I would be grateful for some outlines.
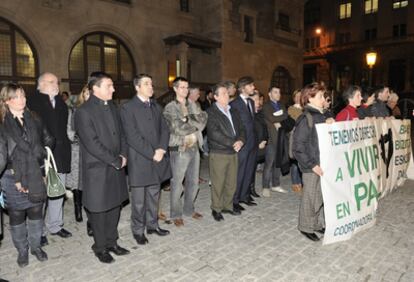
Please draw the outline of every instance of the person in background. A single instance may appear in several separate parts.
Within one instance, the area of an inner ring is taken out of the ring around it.
[[[237,91],[235,83],[232,81],[225,81],[224,84],[226,87],[228,91],[230,99],[230,102],[234,100],[235,99],[237,95]]]
[[[299,212],[299,216],[298,229],[304,236],[313,241],[320,241],[315,232],[325,233],[325,226],[323,208],[323,200],[321,188],[320,178],[323,174],[323,170],[320,166],[320,155],[317,134],[315,124],[321,123],[325,123],[327,119],[324,114],[323,106],[325,101],[325,87],[318,83],[312,83],[304,87],[301,92],[301,105],[304,110],[301,116],[297,119],[296,128],[293,134],[293,154],[299,165],[301,172],[302,170],[303,190]]]
[[[67,134],[68,132],[69,109],[59,94],[59,82],[57,77],[53,73],[46,72],[39,76],[38,81],[37,90],[34,94],[29,96],[27,100],[27,105],[29,109],[40,116],[47,129],[54,138],[56,144],[53,150],[53,154],[56,161],[57,171],[62,182],[66,187],[66,177],[71,168],[71,144]],[[47,205],[45,223],[46,228],[42,237],[42,245],[47,245],[48,241],[46,235],[46,229],[54,236],[58,236],[62,238],[69,238],[73,234],[64,228],[64,215],[63,210],[64,196],[56,198],[48,198]]]
[[[378,86],[374,91],[375,97],[375,101],[372,105],[371,107],[371,111],[374,117],[388,117],[390,116],[390,112],[387,106],[387,102],[390,95],[390,92],[388,87],[384,86]]]
[[[4,193],[5,203],[9,214],[11,235],[13,243],[18,252],[17,263],[21,268],[29,265],[28,249],[40,261],[47,261],[48,257],[41,247],[41,238],[43,226],[43,205],[47,197],[46,188],[42,173],[42,167],[46,156],[45,145],[53,149],[54,139],[49,133],[39,118],[27,110],[25,93],[21,85],[9,83],[0,90],[0,122],[3,134],[2,139],[8,146],[2,146],[1,155],[6,168],[1,178],[1,186]]]
[[[211,89],[207,89],[205,95],[205,99],[201,104],[201,108],[204,112],[205,111],[214,103],[214,98],[213,91]]]
[[[291,168],[290,170],[292,186],[292,191],[296,192],[297,193],[301,193],[302,191],[302,174],[300,170],[296,159],[291,159]],[[302,106],[300,104],[301,90],[300,89],[296,90],[295,90],[292,96],[294,103],[294,104],[289,107],[288,110],[288,115],[296,122],[299,116],[302,114],[303,110]],[[289,133],[292,134],[294,133]]]
[[[362,98],[361,93],[361,89],[359,86],[351,85],[344,91],[342,95],[343,99],[347,104],[347,106],[340,111],[337,115],[336,117],[336,121],[351,121],[356,119],[360,119],[358,114],[357,109],[361,104]]]
[[[282,121],[286,120],[288,116],[285,106],[281,102],[281,95],[280,88],[274,86],[270,88],[268,93],[270,100],[263,105],[263,112],[268,131],[269,139],[266,147],[265,162],[263,173],[263,179],[262,183],[263,187],[263,197],[270,197],[270,190],[281,193],[287,193],[287,191],[281,187],[280,183],[281,171],[280,167],[276,167],[277,158],[282,157],[277,155],[279,134]]]
[[[387,105],[390,110],[391,116],[392,116],[398,119],[401,119],[402,117],[401,111],[399,107],[398,108],[398,103],[399,97],[395,92],[391,92],[391,93],[387,102]]]
[[[251,97],[253,99],[255,107],[254,127],[256,138],[256,144],[258,149],[256,159],[256,166],[253,172],[252,181],[250,189],[251,196],[256,197],[260,197],[260,195],[256,192],[255,187],[256,174],[257,168],[259,164],[264,163],[265,159],[265,150],[268,138],[267,128],[262,109],[263,104],[261,104],[260,100],[260,96],[264,96],[256,89],[254,93]]]
[[[358,115],[360,119],[363,119],[373,117],[372,110],[371,112],[371,107],[375,100],[375,94],[371,92],[373,91],[370,89],[366,89],[362,90],[362,100],[361,105],[357,110]]]

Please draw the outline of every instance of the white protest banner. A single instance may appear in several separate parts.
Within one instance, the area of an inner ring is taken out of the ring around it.
[[[317,124],[316,128],[318,133],[321,167],[325,174],[321,178],[326,228],[323,244],[328,244],[349,239],[354,234],[375,224],[377,206],[380,195],[384,195],[396,187],[402,184],[406,177],[406,173],[410,159],[411,153],[410,120],[397,120],[373,119],[344,122],[338,122],[331,124]]]

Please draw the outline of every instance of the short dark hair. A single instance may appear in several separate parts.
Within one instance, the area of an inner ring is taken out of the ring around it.
[[[348,104],[350,99],[354,98],[355,94],[357,91],[361,92],[361,88],[359,86],[355,85],[350,85],[350,86],[346,88],[346,90],[342,93],[342,97],[345,103]]]
[[[269,87],[268,92],[269,94],[271,92],[273,88],[276,88],[280,90],[282,89],[280,87],[276,85],[273,85]]]
[[[212,91],[214,96],[218,96],[218,90],[221,88],[225,88],[227,89],[226,83],[224,82],[219,82],[221,83],[217,83],[216,86],[215,84]]]
[[[374,91],[375,97],[375,99],[378,99],[379,94],[383,92],[386,89],[384,88],[388,88],[388,87],[384,85],[380,85],[380,86],[375,87]]]
[[[89,75],[87,86],[88,84],[88,88],[92,94],[93,92],[93,86],[98,86],[99,88],[103,79],[111,79],[112,81],[112,77],[108,74],[104,72],[93,72]]]
[[[239,79],[237,83],[237,87],[239,90],[245,86],[250,84],[253,83],[254,83],[254,79],[252,77],[248,76],[244,76]]]
[[[177,77],[174,79],[172,85],[173,83],[173,87],[177,87],[180,81],[187,82],[189,81],[184,77],[178,76],[180,77]]]
[[[138,86],[143,78],[150,78],[152,81],[152,77],[149,74],[143,73],[140,74],[135,76],[133,80],[133,83],[134,87]]]
[[[301,91],[301,96],[300,103],[302,107],[303,107],[309,103],[309,99],[315,97],[316,95],[319,91],[326,92],[326,88],[320,83],[315,82],[305,86]]]
[[[189,90],[193,90],[197,89],[200,90],[200,87],[193,84],[192,83],[189,87]]]

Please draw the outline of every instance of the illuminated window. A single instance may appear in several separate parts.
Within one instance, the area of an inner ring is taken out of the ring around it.
[[[35,87],[36,78],[38,75],[38,66],[36,53],[29,40],[15,25],[1,18],[0,19],[0,84],[8,82],[14,82],[22,84],[26,91],[34,91]]]
[[[365,14],[367,14],[376,13],[378,10],[378,0],[365,0]]]
[[[407,5],[408,7],[408,0],[402,0],[404,1],[398,0],[393,0],[393,9],[397,9],[406,7]]]
[[[351,17],[351,13],[352,5],[349,1],[349,3],[346,3],[340,4],[339,14],[339,18],[342,19],[350,18]]]
[[[132,88],[132,79],[135,73],[135,66],[130,53],[124,44],[117,38],[112,35],[105,33],[91,33],[81,38],[73,47],[70,55],[69,64],[69,70],[70,90],[74,93],[79,93],[82,88],[86,83],[89,74],[96,71],[103,71],[109,74],[112,78],[114,82],[117,98],[126,98],[131,96],[134,91]]]

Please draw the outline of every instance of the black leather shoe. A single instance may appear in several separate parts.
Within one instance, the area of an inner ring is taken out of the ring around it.
[[[314,233],[309,233],[301,231],[302,234],[309,239],[313,241],[318,241],[320,240],[318,236]]]
[[[130,253],[130,251],[124,248],[123,248],[116,244],[117,245],[107,248],[108,253],[109,252],[111,252],[118,256],[121,256],[126,255]]]
[[[34,249],[36,250],[31,250],[31,254],[35,256],[37,259],[38,260],[42,262],[43,261],[47,261],[48,259],[48,257],[46,253],[39,247],[40,248]]]
[[[319,230],[316,230],[316,232],[323,234],[325,234],[325,228],[323,228]]]
[[[41,247],[45,246],[49,244],[48,241],[47,237],[45,236],[41,236],[41,242],[40,240]]]
[[[253,201],[240,201],[240,203],[246,204],[248,206],[255,206],[258,204]]]
[[[239,204],[233,204],[233,209],[236,210],[240,211],[240,212],[245,210],[245,208]]]
[[[169,232],[171,231],[163,229],[159,227],[155,228],[157,229],[147,229],[147,234],[152,234],[154,233],[160,236],[165,236],[171,233]]]
[[[213,210],[212,213],[213,218],[217,221],[219,221],[224,220],[224,219],[221,213],[219,212],[217,212]]]
[[[148,243],[148,239],[146,238],[144,234],[140,235],[136,234],[134,234],[134,237],[137,243],[137,244],[142,245],[144,245]]]
[[[51,233],[51,235],[56,236],[56,235],[62,238],[65,238],[72,237],[72,233],[63,228],[62,229],[55,233]]]
[[[87,223],[87,235],[91,237],[93,236],[93,231],[89,222],[88,220]]]
[[[226,214],[230,214],[235,216],[240,215],[241,215],[241,211],[239,210],[222,210],[222,213]]]
[[[100,262],[105,263],[111,263],[115,261],[113,257],[111,255],[107,250],[105,250],[101,252],[96,252],[95,255],[99,260]]]
[[[254,190],[256,189],[252,189],[251,192],[251,196],[258,198],[261,196]]]

